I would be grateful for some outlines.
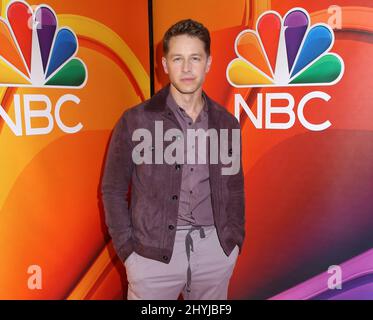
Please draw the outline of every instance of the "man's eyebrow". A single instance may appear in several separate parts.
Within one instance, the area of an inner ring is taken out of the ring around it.
[[[170,54],[171,59],[172,58],[178,56],[182,56],[182,54],[180,53],[176,53],[174,54]],[[202,56],[202,54],[200,53],[192,53],[191,56]]]

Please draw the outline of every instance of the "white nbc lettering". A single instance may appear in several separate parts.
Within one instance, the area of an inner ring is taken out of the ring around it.
[[[265,121],[267,129],[286,129],[290,128],[294,125],[295,121],[295,115],[293,111],[294,105],[294,100],[293,96],[288,93],[268,93],[265,100],[266,112],[266,116]],[[289,121],[285,123],[278,123],[272,122],[272,114],[287,114],[289,117]],[[289,103],[285,106],[278,106],[274,107],[272,104],[272,100],[285,100]]]
[[[51,132],[53,128],[53,119],[51,113],[52,107],[51,102],[47,96],[43,95],[24,95],[24,111],[25,117],[26,135],[36,135],[47,134]],[[33,128],[31,125],[31,118],[44,118],[48,119],[48,126],[46,127]],[[30,107],[31,102],[40,102],[45,104],[45,109],[41,110],[31,110]]]
[[[320,99],[325,101],[329,101],[331,97],[327,93],[320,91],[314,91],[305,95],[299,102],[296,114],[294,113],[295,102],[294,97],[288,93],[267,93],[265,96],[265,104],[263,104],[263,93],[258,93],[256,107],[257,111],[257,115],[255,115],[244,99],[240,94],[235,94],[235,116],[239,121],[241,108],[244,110],[254,127],[261,130],[263,127],[263,108],[265,108],[265,129],[290,129],[295,123],[296,116],[297,115],[300,123],[307,129],[313,131],[320,131],[325,130],[331,126],[331,122],[328,120],[320,124],[315,124],[306,119],[304,113],[304,109],[309,101],[316,99]],[[274,114],[285,114],[289,116],[289,121],[280,123],[273,121],[272,116]],[[278,106],[274,106],[272,102],[276,100],[287,101],[287,105]]]
[[[14,98],[14,122],[0,104],[0,116],[12,132],[17,136],[23,136],[22,119],[22,111],[23,111],[25,127],[25,136],[38,135],[45,135],[50,133],[54,127],[54,118],[57,125],[63,132],[72,134],[80,131],[83,127],[82,123],[78,123],[74,126],[68,126],[61,120],[61,108],[66,105],[67,102],[72,102],[77,105],[80,103],[80,99],[74,95],[66,94],[60,97],[57,102],[53,113],[53,104],[47,95],[23,95],[23,108],[22,110],[21,96],[15,93]],[[37,127],[32,123],[32,119],[44,119],[49,123],[45,126],[41,126]],[[39,108],[35,110],[31,106],[35,103],[39,103]],[[44,108],[40,108],[41,104]]]

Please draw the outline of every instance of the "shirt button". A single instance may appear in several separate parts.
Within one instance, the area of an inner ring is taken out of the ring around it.
[[[194,191],[190,190],[190,194],[194,193],[192,192]]]
[[[170,225],[168,226],[169,230],[173,230],[174,228],[174,226],[172,225]]]
[[[162,256],[163,260],[168,261],[168,256],[163,256],[163,258]]]
[[[177,195],[173,195],[172,198],[173,200],[177,200],[178,198],[178,196]]]
[[[190,125],[193,123],[189,122],[187,123]]]
[[[189,169],[192,171],[195,169],[193,168]]]

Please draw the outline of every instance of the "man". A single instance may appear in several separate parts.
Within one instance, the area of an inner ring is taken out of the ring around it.
[[[182,292],[184,299],[227,299],[228,285],[245,236],[245,226],[244,185],[241,162],[241,142],[233,137],[241,138],[239,122],[228,112],[207,96],[201,89],[211,64],[209,31],[201,24],[189,19],[176,23],[165,34],[163,41],[164,56],[162,62],[164,70],[169,77],[170,84],[161,90],[150,99],[124,112],[115,128],[111,139],[103,177],[102,190],[106,221],[116,252],[125,265],[128,279],[128,299],[177,299]],[[192,138],[190,132],[215,132],[208,141],[196,135]],[[238,167],[226,171],[227,159],[238,159]],[[175,133],[173,142],[159,134],[160,129]],[[208,160],[195,162],[191,154]],[[176,152],[178,161],[173,163],[169,161]],[[231,133],[232,141],[225,139],[227,130]],[[125,198],[130,189],[130,202]],[[223,149],[229,153],[224,159]],[[221,157],[216,158],[219,148]],[[195,148],[196,140],[200,145]],[[169,152],[172,147],[174,152]]]

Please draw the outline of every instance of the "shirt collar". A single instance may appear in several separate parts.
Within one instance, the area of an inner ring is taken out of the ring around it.
[[[172,111],[177,112],[183,117],[189,117],[183,108],[179,106],[173,97],[170,90],[170,92],[168,94],[166,101],[167,106],[172,110]],[[197,119],[201,116],[201,119],[207,115],[208,107],[207,101],[204,92],[202,92],[203,102],[203,107]]]

